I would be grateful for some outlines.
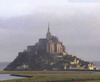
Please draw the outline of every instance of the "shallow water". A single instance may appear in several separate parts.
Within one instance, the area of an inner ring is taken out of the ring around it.
[[[0,74],[0,81],[3,80],[15,79],[26,78],[24,77],[20,77],[12,76],[9,74]]]

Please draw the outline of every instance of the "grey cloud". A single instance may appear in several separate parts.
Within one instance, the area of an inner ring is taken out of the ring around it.
[[[12,17],[5,19],[0,19],[0,58],[1,56],[0,61],[12,61],[18,54],[18,52],[22,51],[27,48],[28,45],[33,45],[37,42],[39,38],[44,38],[47,31],[47,26],[48,22],[50,23],[50,27],[51,33],[55,35],[65,44],[66,48],[66,49],[69,53],[86,60],[92,61],[90,60],[100,60],[99,52],[100,44],[99,45],[100,39],[99,40],[100,32],[99,34],[100,27],[99,20],[100,22],[100,12],[99,10],[100,6],[93,5],[93,8],[92,5],[86,6],[87,7],[83,6],[84,5],[78,7],[78,5],[69,4],[68,7],[64,5],[65,6],[59,6],[59,5],[54,7],[54,5],[50,6],[50,5],[45,8],[43,6],[36,11],[37,10],[33,11],[34,12],[29,15],[18,16]],[[95,13],[94,11],[95,9]]]

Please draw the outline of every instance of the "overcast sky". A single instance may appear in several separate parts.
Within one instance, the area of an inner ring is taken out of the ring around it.
[[[0,0],[0,62],[5,61],[13,61],[17,56],[19,51],[20,52],[21,52],[26,49],[28,45],[33,45],[37,42],[39,38],[44,38],[46,35],[47,30],[48,22],[50,23],[50,30],[52,34],[58,37],[61,42],[66,46],[66,51],[70,54],[74,55],[84,60],[89,61],[99,61],[100,59],[100,2],[97,0],[88,0],[88,2],[81,2],[84,0],[76,0],[76,2],[72,0],[26,0]]]

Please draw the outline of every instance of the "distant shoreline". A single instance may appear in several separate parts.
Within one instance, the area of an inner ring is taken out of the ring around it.
[[[100,70],[68,70],[66,71],[4,71],[0,71],[0,74],[9,74],[14,75],[25,74],[29,73],[30,74],[37,74],[37,72],[41,74],[46,74],[44,73],[50,74],[48,73],[53,74],[54,73],[55,75],[55,72],[57,72],[59,74],[63,74],[64,72],[64,74],[68,73],[66,74],[71,73],[77,73],[75,74],[80,73],[93,73],[97,72],[100,73]]]

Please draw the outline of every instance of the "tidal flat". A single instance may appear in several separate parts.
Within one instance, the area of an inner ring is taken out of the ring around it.
[[[0,81],[1,82],[100,82],[100,73],[96,73],[91,71],[0,71],[0,74],[11,74],[20,75],[25,76],[23,75],[28,76],[33,76],[30,78],[26,78],[16,79],[8,80]]]

